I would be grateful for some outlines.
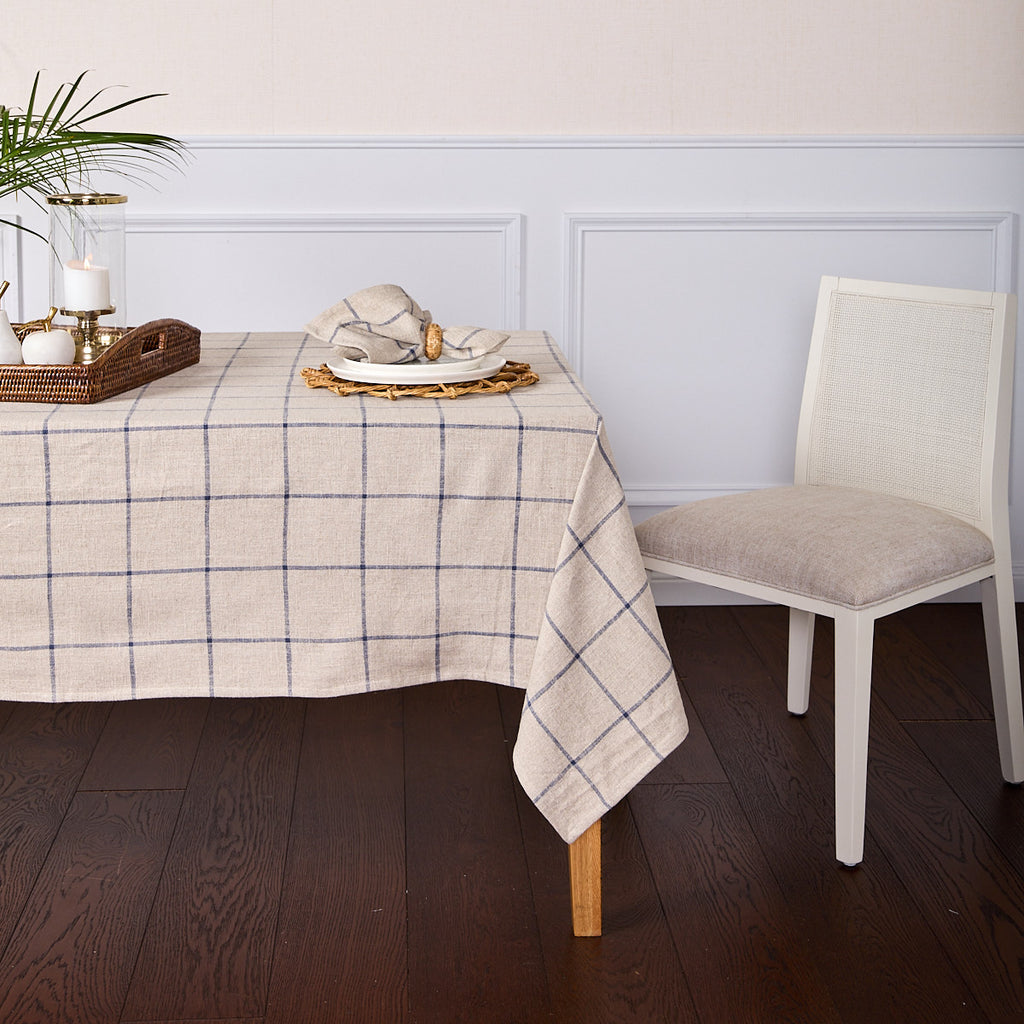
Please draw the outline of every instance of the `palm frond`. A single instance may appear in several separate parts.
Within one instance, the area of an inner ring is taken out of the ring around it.
[[[0,199],[24,193],[35,202],[47,195],[89,187],[89,178],[96,173],[114,173],[139,183],[144,172],[178,167],[186,156],[186,147],[178,140],[162,134],[97,130],[93,125],[96,120],[162,94],[150,94],[95,108],[108,89],[98,90],[82,102],[81,93],[87,72],[82,72],[73,82],[62,84],[39,113],[39,72],[35,77],[24,114],[0,104]]]

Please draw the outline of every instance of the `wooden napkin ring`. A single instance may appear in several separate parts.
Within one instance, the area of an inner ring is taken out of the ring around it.
[[[441,355],[443,336],[442,328],[437,323],[431,323],[427,325],[425,335],[425,355],[428,360],[435,360]]]

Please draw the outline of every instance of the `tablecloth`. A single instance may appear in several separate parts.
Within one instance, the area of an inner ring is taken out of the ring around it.
[[[330,350],[304,334],[204,334],[199,364],[93,406],[0,403],[0,436],[4,473],[0,514],[0,698],[22,701],[122,700],[174,696],[327,696],[463,677],[526,689],[514,764],[524,788],[563,838],[572,842],[685,738],[686,720],[600,413],[547,333],[516,332],[504,352],[539,371],[540,383],[502,395],[474,395],[448,399],[345,397],[305,387],[299,371],[329,358]]]

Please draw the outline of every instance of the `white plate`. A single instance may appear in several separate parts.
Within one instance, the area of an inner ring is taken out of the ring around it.
[[[373,363],[336,357],[324,361],[333,374],[343,379],[364,383],[395,384],[421,384],[466,382],[485,378],[499,371],[505,363],[504,357],[495,352],[468,360],[442,359],[434,361],[425,360],[399,364]]]

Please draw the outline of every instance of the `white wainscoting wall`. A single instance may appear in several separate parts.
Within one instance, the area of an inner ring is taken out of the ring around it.
[[[880,138],[192,138],[190,166],[152,188],[132,187],[128,205],[128,322],[175,315],[207,331],[246,330],[292,331],[351,291],[385,281],[401,284],[441,322],[549,330],[558,339],[602,409],[632,512],[637,520],[665,507],[696,498],[789,482],[802,376],[818,280],[822,273],[1021,293],[1019,217],[1024,210],[1024,137]],[[4,302],[13,319],[42,315],[48,302],[46,245],[9,228],[0,228],[0,270],[14,284]],[[1013,548],[1019,600],[1024,600],[1024,353],[1018,359],[1011,483]],[[721,600],[711,591],[659,581],[656,590],[662,601]],[[45,232],[45,215],[22,202],[0,212]],[[97,185],[120,191],[117,181]]]

